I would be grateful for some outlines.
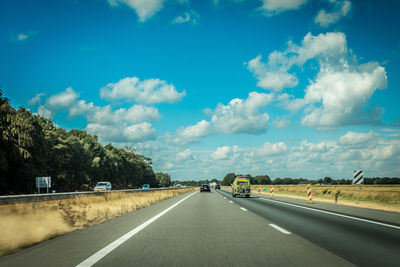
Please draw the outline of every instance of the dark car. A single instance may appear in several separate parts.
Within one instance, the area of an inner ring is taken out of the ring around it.
[[[216,189],[221,189],[220,185],[218,183],[215,188]]]
[[[200,188],[200,192],[205,192],[206,191],[211,192],[210,185],[208,184],[203,184]]]

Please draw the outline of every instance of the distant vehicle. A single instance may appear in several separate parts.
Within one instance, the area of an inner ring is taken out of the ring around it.
[[[220,185],[218,183],[215,188],[216,189],[221,189]]]
[[[110,182],[106,181],[101,181],[103,182],[98,182],[95,187],[94,190],[96,192],[104,192],[111,191],[111,189],[112,187]]]
[[[142,187],[142,189],[150,189],[150,185],[148,184],[143,184]]]
[[[176,184],[175,187],[180,188],[183,186],[180,184]]]
[[[248,178],[241,176],[237,176],[239,177],[236,177],[232,185],[232,195],[233,197],[240,196],[244,196],[247,198],[249,198],[251,193],[251,188],[249,179],[246,179]]]
[[[209,184],[203,184],[200,188],[200,192],[205,192],[206,191],[211,192],[211,189]]]

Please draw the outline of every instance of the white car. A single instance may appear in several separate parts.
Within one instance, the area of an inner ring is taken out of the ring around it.
[[[98,182],[95,187],[94,190],[96,192],[104,192],[111,191],[111,183],[106,181],[102,181],[104,182]]]

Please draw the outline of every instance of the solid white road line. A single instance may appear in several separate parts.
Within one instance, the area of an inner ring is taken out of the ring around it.
[[[234,202],[230,200],[229,202],[232,203]]]
[[[285,234],[291,234],[291,233],[284,229],[274,224],[269,224],[270,226]]]
[[[360,221],[378,225],[389,227],[400,230],[400,227],[398,226],[393,225],[379,222],[360,218],[341,214],[313,208],[311,208],[299,205],[288,203],[274,200],[262,198],[263,199],[267,201],[273,201],[273,202],[281,204],[309,210],[316,212],[318,212],[336,216],[346,218]]]
[[[126,241],[139,232],[162,216],[185,200],[198,192],[194,192],[163,211],[132,230],[118,239],[108,245],[84,261],[80,263],[77,267],[81,267],[92,266],[108,254]]]
[[[242,209],[244,211],[248,211],[248,210],[242,207],[239,208]]]

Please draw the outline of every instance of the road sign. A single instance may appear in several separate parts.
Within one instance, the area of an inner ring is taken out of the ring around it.
[[[36,187],[39,188],[44,188],[51,187],[51,177],[36,177]]]
[[[355,170],[353,174],[353,179],[352,183],[355,184],[362,184],[364,182],[363,171],[361,170]]]
[[[36,177],[36,186],[38,190],[38,193],[40,193],[40,188],[47,188],[47,194],[49,190],[49,189],[51,186],[51,177]]]

